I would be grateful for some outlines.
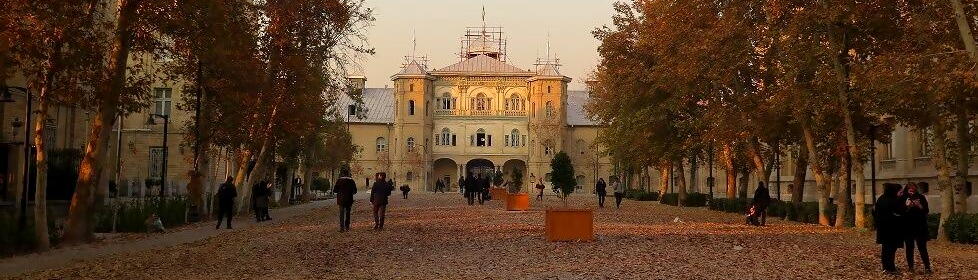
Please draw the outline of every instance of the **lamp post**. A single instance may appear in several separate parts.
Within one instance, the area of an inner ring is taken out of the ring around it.
[[[168,146],[167,148],[168,133],[169,119],[168,115],[158,114],[154,114],[152,113],[148,115],[146,125],[156,125],[156,118],[160,118],[164,120],[163,129],[163,138],[162,142],[163,147],[162,156],[161,176],[160,181],[160,195],[161,200],[165,195],[165,187],[167,168]]]
[[[24,145],[23,180],[23,188],[21,193],[22,197],[20,206],[21,210],[19,220],[19,225],[22,229],[26,227],[26,218],[28,194],[28,189],[30,185],[30,165],[31,145],[29,144],[30,132],[30,124],[32,104],[32,99],[29,90],[23,87],[7,86],[0,97],[0,102],[14,102],[10,90],[15,89],[24,93],[25,97],[25,121],[23,125],[25,133]]]

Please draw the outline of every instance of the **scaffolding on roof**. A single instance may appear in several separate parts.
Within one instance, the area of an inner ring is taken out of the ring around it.
[[[482,26],[480,27],[467,27],[465,34],[462,38],[460,44],[460,51],[459,53],[460,61],[481,55],[485,55],[504,62],[506,61],[506,55],[507,41],[503,36],[502,27],[492,27]]]

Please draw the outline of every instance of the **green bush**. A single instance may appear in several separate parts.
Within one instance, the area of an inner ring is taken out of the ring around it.
[[[933,240],[937,238],[938,230],[939,232],[940,220],[940,214],[938,213],[931,213],[933,214],[929,214],[927,219],[928,227],[929,239]]]
[[[685,201],[684,206],[689,207],[701,207],[706,206],[707,199],[707,195],[700,193],[688,193]],[[678,194],[674,193],[663,194],[661,199],[661,203],[674,206],[678,206]]]
[[[34,249],[35,244],[34,235],[34,227],[33,222],[29,221],[25,229],[21,230],[18,226],[18,218],[9,213],[0,213],[0,256],[7,256],[22,252],[28,252]]]
[[[951,214],[945,222],[944,225],[944,229],[948,236],[950,241],[958,243],[971,244],[978,244],[978,214]]]
[[[634,199],[640,201],[655,201],[659,200],[659,193],[657,192],[646,192],[642,191],[634,194]]]
[[[187,224],[186,214],[187,204],[187,199],[183,197],[166,197],[161,200],[158,198],[150,198],[134,200],[117,204],[117,212],[115,217],[116,229],[117,232],[144,232],[147,230],[146,225],[146,220],[151,214],[156,213],[160,218],[166,228],[171,228],[177,226]],[[96,214],[96,232],[111,232],[112,228],[112,212],[111,207],[105,207]]]
[[[320,178],[315,178],[312,182],[311,189],[326,192],[330,192],[331,190],[330,182],[329,180],[325,178],[319,177]]]

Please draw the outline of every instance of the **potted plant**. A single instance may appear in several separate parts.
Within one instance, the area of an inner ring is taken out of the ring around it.
[[[565,152],[561,151],[555,155],[551,162],[551,182],[554,189],[558,192],[563,204],[563,208],[559,209],[547,209],[545,220],[547,237],[549,241],[589,241],[593,240],[593,211],[590,209],[572,209],[567,207],[567,197],[574,191],[576,184],[575,173],[574,168],[569,157]]]
[[[490,195],[494,200],[498,199],[504,201],[507,194],[507,188],[501,187],[504,182],[503,173],[500,171],[496,171],[493,175],[492,173],[491,181],[494,187],[490,188]]]
[[[526,211],[529,207],[529,201],[528,194],[524,192],[521,192],[522,188],[522,180],[523,174],[521,170],[516,167],[512,172],[512,177],[507,187],[508,193],[506,197],[506,211]]]

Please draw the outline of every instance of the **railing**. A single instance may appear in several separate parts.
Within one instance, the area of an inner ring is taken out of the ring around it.
[[[523,117],[527,116],[527,111],[519,110],[452,110],[436,109],[434,111],[434,115],[439,116],[494,116],[517,117]]]

